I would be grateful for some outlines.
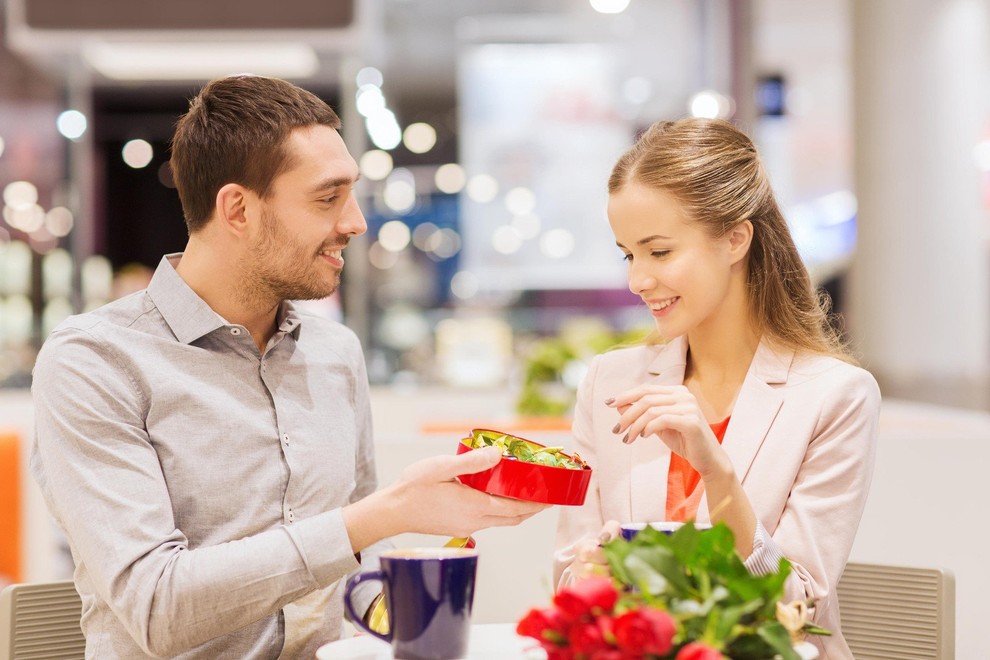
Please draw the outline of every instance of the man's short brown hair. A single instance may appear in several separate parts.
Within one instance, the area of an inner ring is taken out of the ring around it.
[[[294,128],[323,124],[339,130],[340,120],[333,110],[315,95],[283,80],[258,76],[240,75],[215,80],[207,84],[190,103],[188,112],[179,119],[171,144],[171,165],[189,234],[202,228],[213,214],[217,192],[223,186],[231,182],[243,185],[264,198],[270,194],[272,181],[292,165],[283,145]]]

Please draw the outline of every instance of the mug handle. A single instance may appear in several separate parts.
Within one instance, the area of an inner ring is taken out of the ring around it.
[[[351,600],[351,592],[361,583],[367,581],[372,581],[383,582],[384,575],[382,571],[376,570],[356,574],[350,577],[346,583],[344,597],[344,603],[352,623],[363,631],[376,637],[388,643],[391,643],[391,630],[386,636],[372,629],[365,624],[363,615],[358,614],[355,610]]]

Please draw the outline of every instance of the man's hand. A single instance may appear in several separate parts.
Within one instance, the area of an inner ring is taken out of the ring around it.
[[[395,483],[344,509],[344,518],[353,547],[357,551],[383,538],[409,532],[460,537],[467,537],[481,528],[517,525],[550,505],[493,496],[463,485],[457,479],[458,475],[480,472],[493,467],[501,458],[501,452],[494,447],[478,449],[458,455],[444,455],[423,459],[406,468]]]

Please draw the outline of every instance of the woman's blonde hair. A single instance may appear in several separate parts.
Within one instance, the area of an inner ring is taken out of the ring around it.
[[[749,220],[753,226],[753,236],[748,258],[748,287],[751,310],[760,330],[770,340],[798,351],[835,356],[853,362],[838,334],[828,321],[829,301],[828,296],[817,294],[783,217],[756,149],[751,140],[728,121],[691,118],[677,121],[663,121],[653,124],[616,163],[608,182],[609,195],[615,193],[631,182],[668,193],[680,201],[691,218],[701,224],[713,238],[721,237],[741,221]]]

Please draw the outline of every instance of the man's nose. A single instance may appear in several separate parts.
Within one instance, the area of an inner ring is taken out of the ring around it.
[[[338,233],[353,236],[357,236],[363,234],[367,231],[367,223],[358,203],[355,195],[351,193],[346,204],[340,221],[337,227]]]

